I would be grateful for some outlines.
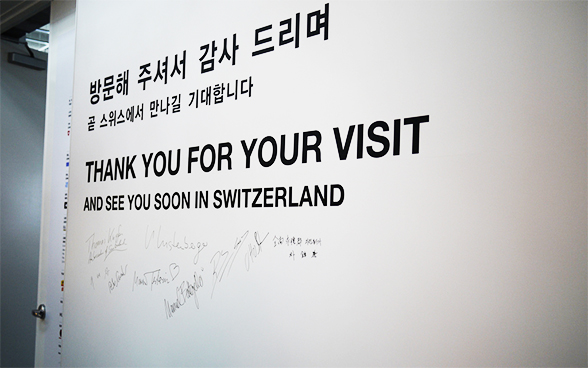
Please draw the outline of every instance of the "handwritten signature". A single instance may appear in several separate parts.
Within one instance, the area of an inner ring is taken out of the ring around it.
[[[248,251],[245,256],[245,266],[247,271],[249,271],[252,263],[259,255],[262,251],[262,244],[270,234],[268,232],[262,239],[257,231],[254,234],[254,242],[248,242]]]
[[[294,251],[301,252],[301,257],[311,257],[311,248],[321,245],[321,238],[306,238],[290,236],[283,237],[264,232],[249,230],[242,233],[226,246],[210,246],[205,242],[194,242],[187,236],[161,226],[151,227],[147,226],[145,234],[145,249],[160,249],[168,251],[175,251],[192,258],[192,264],[184,257],[176,262],[162,264],[163,267],[143,269],[133,269],[133,265],[127,264],[114,269],[107,263],[103,273],[94,273],[90,280],[92,288],[95,281],[103,283],[102,287],[107,286],[110,293],[115,293],[122,286],[127,287],[131,283],[133,292],[140,290],[147,292],[165,292],[170,294],[163,301],[166,320],[172,318],[192,300],[197,309],[200,309],[199,297],[202,298],[202,288],[206,285],[205,295],[212,299],[217,292],[217,286],[225,283],[231,273],[240,272],[254,272],[256,262],[261,265],[264,252],[271,252],[275,247],[284,245],[290,247],[295,246],[299,249],[288,249],[293,257]],[[97,232],[88,237],[86,241],[89,264],[100,258],[107,260],[113,253],[127,250],[127,241],[120,225],[110,229],[104,235]],[[312,257],[317,257],[314,251]]]
[[[147,226],[145,237],[145,249],[148,249],[154,243],[157,249],[178,250],[197,250],[199,254],[208,244],[204,242],[194,242],[189,240],[187,236],[183,236],[182,240],[178,240],[177,234],[174,230],[171,236],[164,234],[162,236],[162,228],[160,225],[157,230],[151,229]]]
[[[109,229],[106,237],[102,238],[97,238],[96,233],[93,233],[87,238],[86,243],[88,247],[88,262],[89,264],[101,257],[104,256],[104,261],[113,253],[127,250],[126,245],[127,247],[126,239],[121,230],[122,225],[120,225],[116,228],[111,228]]]
[[[169,272],[158,269],[150,271],[143,273],[143,277],[137,276],[135,271],[133,278],[133,286],[132,290],[135,291],[135,286],[142,287],[148,287],[153,291],[153,287],[170,283],[176,279],[180,272],[180,266],[175,263],[171,263],[168,268]]]
[[[127,273],[128,264],[123,267],[124,266],[120,266],[120,270],[117,270],[112,278],[108,281],[108,285],[109,291],[110,293],[119,286],[121,280]]]
[[[268,236],[269,233],[262,237],[260,236],[258,232],[254,232],[253,242],[247,241],[250,231],[246,231],[244,234],[236,238],[232,249],[221,251],[217,251],[213,256],[210,262],[213,266],[213,270],[212,275],[213,279],[212,284],[211,299],[213,296],[217,283],[222,282],[223,278],[229,275],[235,260],[242,246],[247,243],[247,249],[245,256],[245,267],[248,272],[254,260],[258,257],[262,250],[261,246]]]
[[[217,251],[213,256],[210,262],[213,266],[213,270],[212,274],[213,280],[212,284],[211,299],[214,294],[214,292],[217,283],[221,282],[225,276],[228,276],[231,270],[234,260],[248,235],[250,231],[246,231],[242,236],[237,238],[234,245],[232,250],[226,251]]]
[[[105,252],[105,261],[109,255],[116,251],[125,251],[128,249],[123,247],[127,246],[126,240],[120,230],[121,226],[120,224],[117,229],[110,229],[109,232]]]
[[[200,305],[198,300],[197,293],[200,288],[203,287],[204,283],[202,277],[195,272],[194,271],[193,277],[193,281],[184,281],[176,288],[176,292],[175,299],[171,300],[164,299],[164,307],[165,311],[166,319],[172,318],[179,309],[186,304],[189,299],[193,298],[197,309],[199,309]]]

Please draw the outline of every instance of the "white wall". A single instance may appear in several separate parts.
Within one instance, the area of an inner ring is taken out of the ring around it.
[[[305,33],[315,11],[326,9],[325,1],[260,2],[136,1],[103,2],[77,1],[76,49],[67,245],[64,297],[63,366],[586,366],[587,216],[586,96],[587,2],[468,2],[330,1],[328,39]],[[304,132],[321,132],[322,161],[311,152],[308,162],[288,164],[279,158],[268,165],[271,145],[254,152],[250,166],[241,142],[269,142]],[[304,186],[339,184],[346,190],[341,206],[272,205],[279,188],[291,188],[297,203]],[[189,105],[195,91],[253,78],[253,93],[217,103]],[[211,207],[159,208],[154,204],[161,193],[210,193]],[[211,155],[201,156],[190,172],[191,148],[217,147],[232,144],[232,166],[206,171]],[[383,146],[367,132],[377,121],[386,121],[391,129],[377,128],[376,134],[400,140],[399,154],[380,157],[365,153]],[[92,95],[93,86],[129,71],[128,93]],[[134,157],[134,176],[106,175],[120,157]],[[167,63],[169,72],[185,50],[185,72],[160,81],[155,72]],[[351,135],[349,157],[343,159],[334,128],[346,135],[352,125],[363,140]],[[418,155],[411,152],[414,130],[406,126],[408,117],[423,117]],[[298,16],[301,22],[300,45],[278,42]],[[240,204],[214,207],[213,193],[241,193]],[[239,46],[234,65],[220,60],[224,45],[235,36]],[[203,50],[216,40],[215,71],[202,71]],[[109,116],[144,105],[144,118],[107,121]],[[169,152],[182,161],[178,172],[157,173]],[[250,188],[264,189],[263,209],[242,194]],[[182,96],[180,112],[154,110],[175,96]],[[152,200],[150,208],[130,205],[139,193]],[[142,87],[141,66],[150,63],[152,80]],[[104,207],[87,205],[103,198]],[[91,167],[103,169],[91,179]],[[269,44],[276,50],[259,54]],[[114,197],[120,206],[106,205]]]
[[[75,1],[57,1],[52,3],[51,14],[51,33],[48,72],[46,117],[45,128],[45,144],[43,170],[43,203],[41,225],[41,245],[39,266],[38,303],[46,305],[47,313],[45,320],[37,320],[35,366],[60,366],[61,341],[60,332],[61,328],[62,296],[64,238],[66,233],[65,225],[68,163],[69,141],[69,127],[71,116],[71,100],[73,84],[73,71],[75,31]]]

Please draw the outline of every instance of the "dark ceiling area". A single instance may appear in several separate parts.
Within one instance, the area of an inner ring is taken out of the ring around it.
[[[49,23],[50,19],[50,0],[39,0],[33,1],[29,0],[13,1],[6,1],[2,0],[0,3],[0,29],[2,39],[14,42],[18,42],[27,33],[29,33]]]

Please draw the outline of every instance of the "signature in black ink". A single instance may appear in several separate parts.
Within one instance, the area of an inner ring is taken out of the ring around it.
[[[273,238],[274,247],[281,246],[286,246],[291,249],[288,250],[290,259],[295,260],[297,255],[300,254],[300,258],[303,259],[308,257],[308,259],[316,259],[318,253],[316,247],[322,246],[322,238],[311,238],[307,237],[305,238],[297,236],[281,236],[275,235]],[[293,249],[289,247],[295,247],[299,249]]]
[[[89,255],[88,259],[88,263],[90,263],[104,254],[104,250],[102,249],[101,248],[105,242],[105,240],[103,239],[96,240],[95,237],[95,233],[94,233],[85,241],[88,245],[88,253]]]
[[[247,230],[242,236],[237,238],[234,245],[232,250],[226,251],[217,251],[213,256],[210,262],[213,266],[213,274],[212,272],[213,280],[213,284],[211,294],[212,299],[217,282],[221,282],[223,278],[229,274],[233,263],[235,258],[243,244],[249,233]]]
[[[128,249],[124,248],[127,244],[126,245],[126,240],[120,230],[121,226],[120,224],[117,229],[109,229],[109,233],[106,246],[105,253],[105,261],[109,255],[116,251],[125,251]]]
[[[173,263],[169,265],[169,270],[172,281],[177,277],[180,271],[180,266],[175,263]]]
[[[194,301],[197,309],[199,309],[199,303],[197,295],[197,291],[204,285],[202,277],[195,272],[194,273],[193,278],[193,282],[189,281],[183,281],[176,289],[176,295],[175,300],[171,301],[171,302],[164,298],[164,307],[165,311],[166,319],[172,318],[177,311],[184,305],[185,305],[190,298],[194,298]]]
[[[245,255],[245,266],[247,271],[249,271],[252,263],[258,256],[261,253],[262,249],[261,245],[266,239],[269,235],[268,232],[262,239],[257,231],[254,234],[254,242],[248,242],[248,251]]]
[[[145,272],[142,277],[138,277],[135,271],[133,279],[133,292],[136,286],[149,286],[151,291],[154,288],[152,287],[170,283],[177,277],[180,272],[180,266],[175,263],[169,264],[169,274],[161,271],[161,269]]]
[[[134,291],[135,286],[148,286],[149,284],[147,278],[147,273],[145,273],[143,278],[141,278],[137,277],[136,272],[137,271],[135,271],[133,279],[133,286],[132,290]]]
[[[114,277],[109,280],[108,283],[109,292],[112,293],[113,290],[118,287],[122,278],[127,274],[127,270],[128,264],[123,267],[122,265],[120,268],[121,269],[116,271]]]
[[[126,241],[121,230],[122,225],[120,225],[115,229],[112,228],[108,230],[108,234],[106,238],[97,239],[95,232],[85,241],[88,246],[88,263],[91,263],[99,257],[104,256],[104,260],[106,260],[110,254],[114,252],[127,250],[125,246],[127,245]]]

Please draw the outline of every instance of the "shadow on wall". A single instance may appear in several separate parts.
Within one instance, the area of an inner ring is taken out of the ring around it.
[[[1,340],[0,365],[13,367],[34,366],[36,320],[31,314],[31,310],[36,308],[39,257],[44,129],[47,70],[35,70],[8,63],[8,53],[14,52],[27,55],[27,49],[22,45],[1,41],[0,86],[0,229],[1,315]],[[47,60],[47,55],[39,52],[34,52],[37,58]]]

